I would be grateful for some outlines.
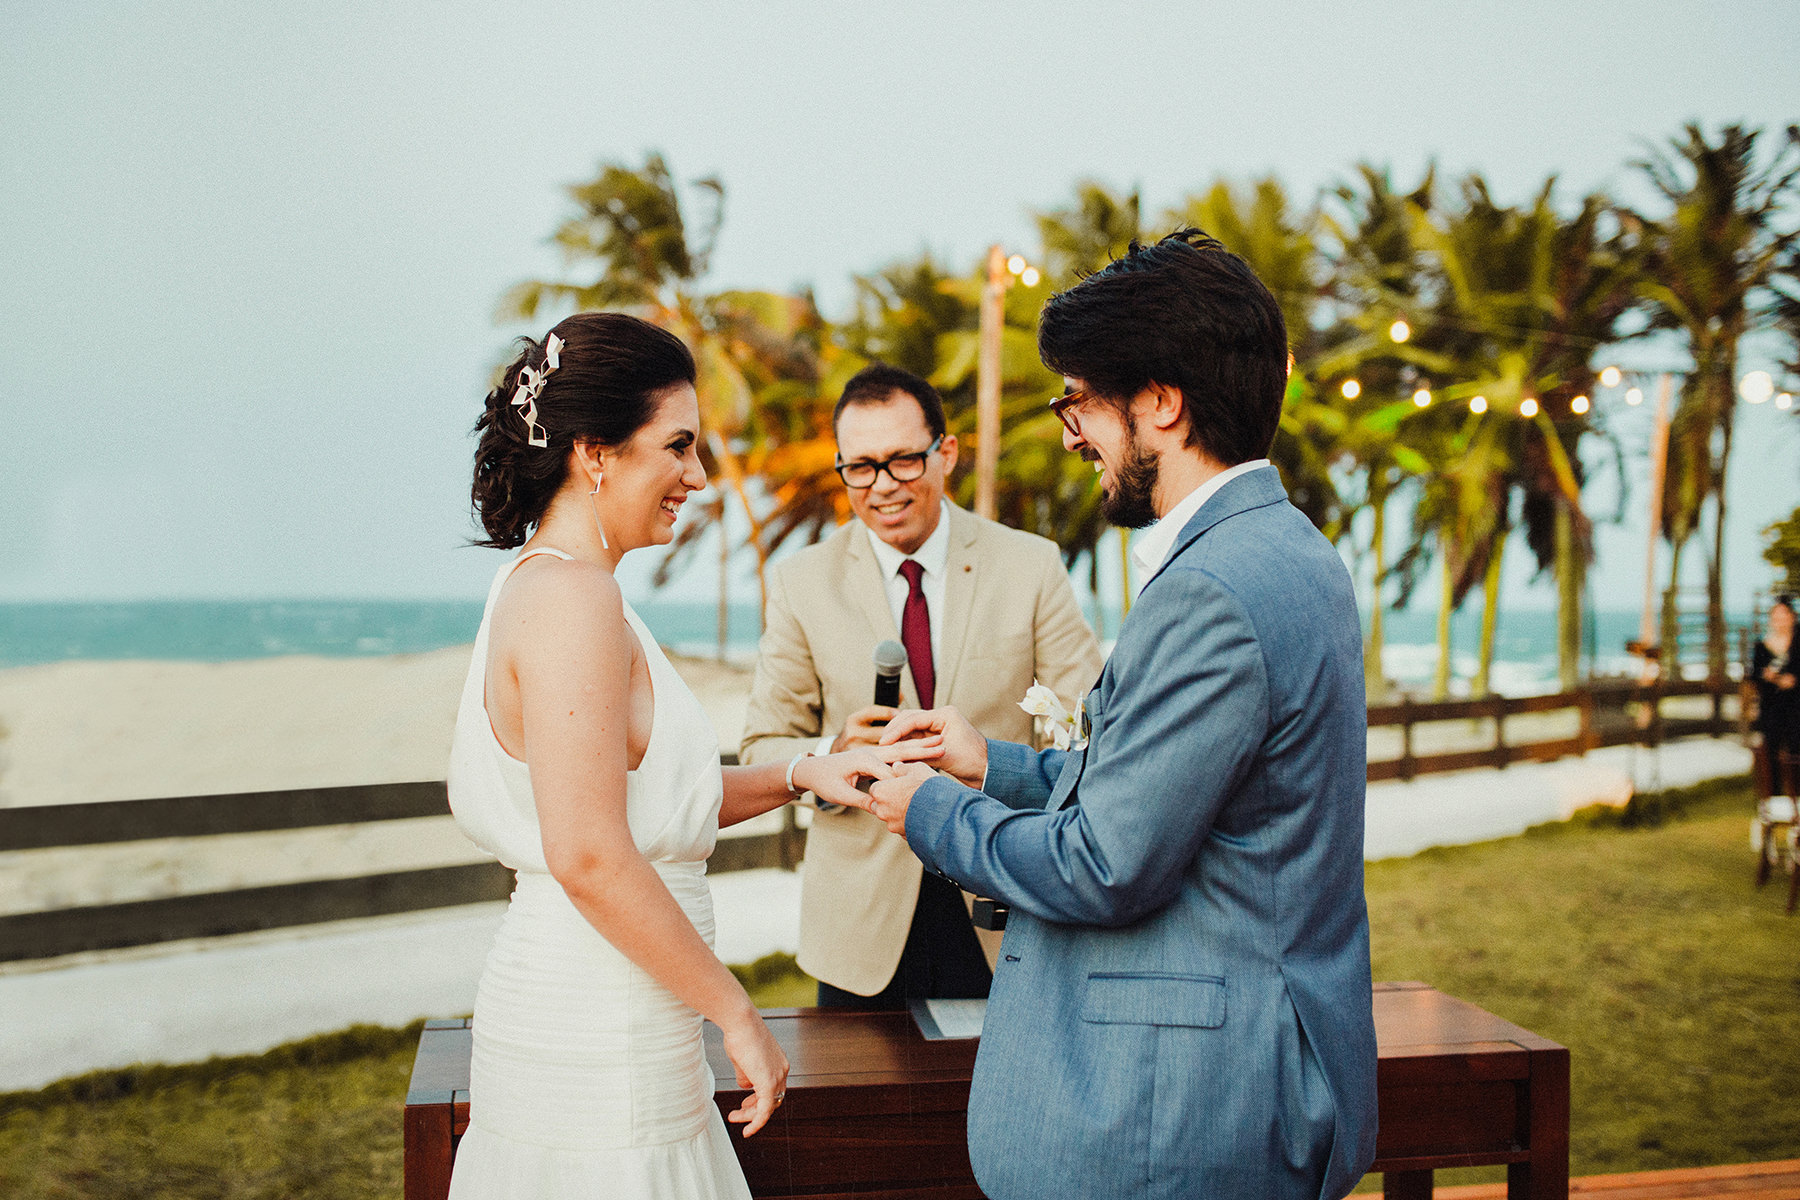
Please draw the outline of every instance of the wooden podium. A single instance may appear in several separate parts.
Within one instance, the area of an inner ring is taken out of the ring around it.
[[[755,1138],[733,1140],[755,1196],[877,1200],[978,1199],[963,1132],[975,1041],[925,1041],[908,1014],[790,1008],[763,1014],[791,1062],[787,1101]],[[1569,1058],[1567,1049],[1421,983],[1375,984],[1380,1122],[1376,1163],[1388,1197],[1430,1198],[1434,1169],[1505,1163],[1508,1168],[1508,1196],[1518,1200],[1568,1196]],[[431,1021],[422,1038],[405,1107],[405,1194],[408,1200],[443,1200],[456,1139],[468,1123],[468,1021]],[[715,1102],[727,1112],[743,1098],[715,1030],[708,1026],[707,1053],[715,1075]]]

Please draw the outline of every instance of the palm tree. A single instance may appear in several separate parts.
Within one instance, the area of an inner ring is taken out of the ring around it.
[[[1317,317],[1328,297],[1326,267],[1319,241],[1323,221],[1317,207],[1297,211],[1278,180],[1271,176],[1256,180],[1245,190],[1221,180],[1164,214],[1167,225],[1200,227],[1246,261],[1276,298],[1283,312],[1293,365],[1281,423],[1269,455],[1280,470],[1291,501],[1335,542],[1348,530],[1351,509],[1342,498],[1331,468],[1341,430],[1331,406],[1320,398],[1312,383],[1318,359],[1328,345]]]
[[[1095,271],[1125,253],[1131,242],[1143,240],[1145,232],[1141,219],[1141,197],[1137,191],[1119,194],[1097,180],[1087,179],[1076,182],[1074,203],[1069,206],[1035,213],[1043,249],[1044,274],[1058,290],[1073,285],[1079,278]]]
[[[1436,694],[1448,692],[1451,613],[1479,581],[1483,594],[1481,647],[1472,692],[1486,694],[1494,655],[1504,551],[1514,523],[1514,492],[1523,493],[1520,515],[1540,565],[1559,581],[1559,673],[1570,686],[1579,667],[1583,583],[1592,543],[1580,500],[1579,438],[1590,431],[1591,356],[1614,337],[1635,280],[1620,234],[1600,235],[1607,202],[1593,196],[1566,222],[1551,205],[1552,183],[1526,208],[1497,205],[1479,175],[1461,182],[1454,207],[1438,202],[1431,175],[1411,194],[1396,196],[1384,174],[1364,165],[1360,184],[1337,192],[1346,219],[1326,218],[1338,245],[1335,289],[1342,319],[1325,333],[1331,348],[1318,359],[1321,379],[1355,378],[1363,392],[1345,404],[1344,441],[1368,467],[1365,501],[1376,509],[1377,580],[1385,578],[1383,506],[1399,480],[1386,459],[1405,450],[1419,490],[1410,544],[1392,569],[1404,604],[1431,557],[1441,568]],[[1371,620],[1370,690],[1378,681],[1379,623]],[[1530,421],[1517,420],[1527,399],[1541,412]],[[1415,394],[1422,408],[1395,398]]]
[[[1533,275],[1533,288],[1539,299],[1544,323],[1532,343],[1539,410],[1534,436],[1527,436],[1520,484],[1527,538],[1541,571],[1552,570],[1558,589],[1559,678],[1564,691],[1577,684],[1586,573],[1593,559],[1592,524],[1580,501],[1586,475],[1580,447],[1582,438],[1596,434],[1611,453],[1621,504],[1613,519],[1623,517],[1624,458],[1616,440],[1608,436],[1589,400],[1585,414],[1577,398],[1591,397],[1596,383],[1595,354],[1622,338],[1620,323],[1629,310],[1643,273],[1640,246],[1617,226],[1609,200],[1597,194],[1586,197],[1573,217],[1554,221],[1547,276]]]
[[[1800,146],[1800,126],[1790,125],[1771,159],[1757,163],[1758,130],[1729,125],[1711,142],[1698,124],[1689,123],[1681,135],[1635,164],[1669,207],[1659,219],[1628,213],[1625,219],[1643,233],[1647,270],[1639,291],[1653,329],[1675,330],[1685,338],[1694,368],[1685,378],[1671,429],[1663,527],[1672,549],[1670,584],[1665,600],[1665,640],[1668,644],[1682,547],[1699,526],[1705,499],[1713,499],[1713,538],[1707,569],[1708,671],[1714,679],[1723,678],[1726,652],[1723,595],[1723,563],[1726,523],[1726,474],[1732,443],[1738,346],[1743,335],[1767,324],[1774,314],[1768,287],[1800,236],[1782,216],[1800,178],[1800,163],[1789,153]]]
[[[1790,356],[1781,363],[1783,370],[1800,383],[1800,244],[1790,247],[1780,272],[1773,281],[1775,322],[1787,345],[1786,353]]]
[[[1417,312],[1426,283],[1425,262],[1412,236],[1413,209],[1430,205],[1436,183],[1431,170],[1410,193],[1395,190],[1385,169],[1359,163],[1355,182],[1340,185],[1327,196],[1332,206],[1319,214],[1328,267],[1328,309],[1335,318],[1324,324],[1307,370],[1324,411],[1310,414],[1331,449],[1346,526],[1362,510],[1371,513],[1369,623],[1364,645],[1366,690],[1374,698],[1388,690],[1383,669],[1385,595],[1392,580],[1400,584],[1392,605],[1402,608],[1410,597],[1428,542],[1416,538],[1394,565],[1388,562],[1387,510],[1394,499],[1431,476],[1435,469],[1427,454],[1440,451],[1442,439],[1432,434],[1410,398],[1420,379],[1418,356],[1433,364],[1430,329],[1418,340],[1395,341],[1393,323]],[[1441,621],[1441,662],[1449,662],[1448,629]],[[1360,478],[1360,496],[1351,490]]]
[[[598,268],[586,282],[527,280],[512,287],[501,300],[498,320],[532,320],[545,306],[628,311],[669,329],[694,351],[706,435],[703,455],[720,497],[700,511],[707,520],[687,524],[656,576],[662,583],[708,528],[717,528],[721,541],[720,616],[722,652],[728,608],[724,495],[730,492],[746,520],[765,600],[767,556],[779,541],[833,510],[820,468],[816,413],[824,323],[810,297],[738,290],[709,295],[699,291],[722,223],[724,188],[717,179],[703,179],[692,185],[707,205],[696,225],[686,219],[674,179],[661,156],[652,152],[639,170],[616,163],[603,164],[595,178],[566,189],[577,210],[552,236],[570,267],[586,263]]]
[[[1618,319],[1630,308],[1636,263],[1622,235],[1602,229],[1609,207],[1603,196],[1589,196],[1574,217],[1564,221],[1552,204],[1554,179],[1545,183],[1529,208],[1498,205],[1479,175],[1471,175],[1460,186],[1461,205],[1453,211],[1418,212],[1414,230],[1441,281],[1429,320],[1450,330],[1445,349],[1452,375],[1439,395],[1452,402],[1484,397],[1489,422],[1504,422],[1504,451],[1487,459],[1490,468],[1504,473],[1496,492],[1521,491],[1528,543],[1558,584],[1559,678],[1566,689],[1578,684],[1585,576],[1592,557],[1591,523],[1582,508],[1580,438],[1595,429],[1589,397],[1596,377],[1589,360],[1600,347],[1616,339]],[[1484,607],[1482,684],[1491,660],[1498,599],[1498,563],[1491,563]],[[1502,520],[1488,553],[1499,558],[1507,526]],[[1529,402],[1536,415],[1520,423]]]
[[[713,328],[701,344],[709,355],[724,359],[702,367],[724,386],[738,390],[736,404],[745,415],[733,443],[723,445],[717,430],[707,430],[708,456],[726,475],[751,525],[744,543],[753,550],[766,604],[766,566],[771,556],[790,539],[813,542],[848,517],[848,503],[834,471],[835,445],[831,427],[832,400],[848,376],[841,355],[827,339],[830,331],[810,295],[788,296],[764,292],[731,291],[708,296],[705,307]],[[678,571],[713,524],[699,521],[682,525],[654,580],[660,586]],[[723,493],[708,515],[723,520]],[[721,571],[732,547],[721,538]]]
[[[1511,463],[1510,431],[1497,422],[1485,422],[1474,416],[1458,418],[1448,411],[1427,425],[1424,438],[1435,469],[1421,480],[1420,496],[1413,515],[1414,546],[1422,546],[1429,538],[1435,545],[1441,583],[1437,633],[1439,650],[1432,695],[1436,700],[1448,697],[1452,663],[1450,632],[1451,617],[1478,581],[1484,587],[1483,662],[1471,689],[1477,697],[1486,693],[1488,664],[1491,660],[1500,566],[1510,524],[1508,479]]]

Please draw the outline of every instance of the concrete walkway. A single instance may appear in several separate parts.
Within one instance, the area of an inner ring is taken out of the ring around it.
[[[398,1026],[418,1017],[466,1015],[472,1008],[476,980],[504,906],[489,904],[0,966],[0,1091],[32,1089],[72,1074],[141,1062],[183,1062],[220,1054],[257,1053],[287,1041],[364,1022]],[[1430,846],[1462,844],[1513,835],[1596,803],[1623,804],[1632,794],[1748,772],[1750,752],[1731,741],[1693,740],[1651,751],[1622,746],[1559,762],[1444,774],[1369,786],[1365,856],[1370,859],[1410,855]],[[766,869],[713,876],[719,953],[727,962],[746,963],[773,951],[794,951],[798,940],[799,874]]]
[[[1751,751],[1733,740],[1693,739],[1650,749],[1631,746],[1607,747],[1582,756],[1548,763],[1521,763],[1500,770],[1484,769],[1422,776],[1410,782],[1386,781],[1368,786],[1364,857],[1369,860],[1409,856],[1429,847],[1465,844],[1516,835],[1535,825],[1566,820],[1579,809],[1599,804],[1621,807],[1635,794],[1690,786],[1707,780],[1749,774],[1752,764]]]

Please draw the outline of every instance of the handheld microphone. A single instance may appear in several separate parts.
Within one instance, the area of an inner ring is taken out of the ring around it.
[[[907,652],[900,643],[892,640],[884,640],[874,648],[873,659],[876,672],[873,703],[880,706],[897,707],[901,704],[901,672],[909,663]]]

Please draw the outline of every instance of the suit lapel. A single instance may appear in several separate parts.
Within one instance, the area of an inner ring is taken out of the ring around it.
[[[1103,721],[1106,694],[1110,692],[1111,684],[1107,675],[1110,664],[1102,670],[1101,677],[1085,696],[1085,707],[1091,725],[1089,742],[1080,750],[1074,751],[1055,784],[1046,807],[1047,811],[1056,812],[1068,806],[1087,764],[1088,753]]]
[[[935,702],[939,705],[954,703],[954,687],[960,662],[965,658],[964,647],[972,621],[971,614],[980,581],[981,567],[974,550],[979,528],[977,521],[954,505],[947,505],[949,543],[945,569],[944,613],[932,613],[932,619],[940,623],[939,652],[934,663],[937,679]]]
[[[1206,500],[1183,528],[1156,573],[1158,575],[1208,530],[1223,520],[1240,513],[1286,500],[1287,496],[1278,468],[1268,467],[1255,470],[1228,482],[1215,494]],[[1145,587],[1156,578],[1155,574]]]
[[[858,523],[852,526],[848,540],[848,567],[845,581],[848,589],[855,597],[877,640],[899,640],[899,632],[888,602],[885,580],[878,562],[869,544],[869,532]]]

